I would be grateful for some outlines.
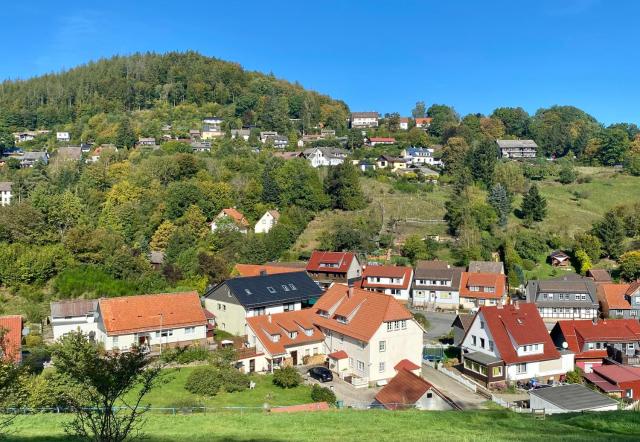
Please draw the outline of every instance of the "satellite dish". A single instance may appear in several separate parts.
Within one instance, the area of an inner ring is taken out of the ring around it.
[[[22,336],[28,336],[30,333],[30,329],[29,327],[25,327],[22,331]]]
[[[562,343],[562,345],[563,349],[567,349],[568,348],[568,344],[566,341]]]

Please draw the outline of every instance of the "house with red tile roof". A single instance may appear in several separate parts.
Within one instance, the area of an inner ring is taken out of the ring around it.
[[[618,284],[609,282],[607,283],[598,283],[596,291],[599,304],[604,317],[611,318],[636,319],[640,319],[640,282],[636,282],[629,284]]]
[[[127,350],[136,345],[145,345],[153,348],[195,345],[204,345],[206,341],[207,328],[208,320],[203,309],[197,291],[190,292],[129,296],[113,298],[103,298],[99,300],[96,315],[97,329],[96,340],[103,343],[106,350]]]
[[[377,265],[369,265],[363,270],[361,284],[361,288],[382,293],[393,296],[397,299],[404,302],[408,302],[409,300],[413,278],[413,268],[405,266]]]
[[[592,373],[585,373],[584,378],[587,382],[595,386],[603,392],[616,397],[634,400],[640,400],[640,368],[615,364],[593,367]]]
[[[416,126],[416,127],[425,129],[429,127],[431,123],[432,119],[431,117],[425,117],[423,118],[415,118]]]
[[[400,117],[399,120],[399,128],[402,130],[408,130],[409,128],[410,118],[406,117]]]
[[[224,226],[228,226],[242,233],[248,233],[249,222],[241,212],[234,208],[225,208],[215,217],[211,223],[211,231],[214,232]]]
[[[394,144],[396,143],[396,139],[392,137],[372,137],[368,138],[368,145],[373,147],[377,145],[389,145]]]
[[[460,288],[459,292],[460,304],[465,308],[471,308],[483,306],[503,305],[506,301],[507,289],[507,280],[505,274],[493,273],[471,272],[462,272],[460,280]]]
[[[21,315],[12,315],[10,316],[0,316],[0,360],[9,361],[17,363],[21,362],[22,358],[22,340],[23,320]]]
[[[401,368],[396,375],[376,394],[374,405],[382,407],[388,410],[402,410],[407,409],[430,410],[437,410],[441,411],[454,409],[450,400],[445,397],[441,392],[423,378],[411,372]]]
[[[621,363],[640,364],[640,323],[634,319],[608,319],[604,320],[568,320],[558,321],[551,332],[551,336],[556,346],[560,348],[567,348],[575,353],[575,364],[586,372],[590,372],[593,367],[602,365],[604,359],[609,357]]]
[[[361,278],[362,274],[362,267],[355,253],[349,252],[313,251],[308,262],[306,269],[310,276],[323,287],[328,287],[335,282],[342,283],[346,283],[350,281],[355,281]]]
[[[535,305],[526,303],[516,303],[511,305],[484,306],[480,308],[466,332],[461,344],[463,373],[489,386],[498,383],[524,381],[534,378],[541,382],[552,379],[557,381],[569,371],[574,369],[573,352],[558,352]]]
[[[421,366],[423,331],[410,312],[392,296],[351,287],[341,284],[334,284],[310,309],[247,318],[249,345],[255,345],[257,351],[263,353],[267,361],[263,365],[269,369],[287,365],[299,365],[318,355],[328,355],[329,367],[342,378],[357,386],[365,386],[372,382],[391,379],[396,373],[396,367],[412,370]]]

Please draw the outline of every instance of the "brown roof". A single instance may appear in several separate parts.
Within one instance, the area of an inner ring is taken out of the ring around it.
[[[587,274],[595,280],[593,281],[600,282],[609,282],[612,280],[611,276],[607,270],[603,269],[590,269]]]
[[[104,298],[99,300],[99,309],[105,329],[108,335],[121,335],[135,332],[157,330],[161,328],[170,328],[205,325],[207,320],[196,291],[177,293],[143,295],[112,298]]]
[[[383,405],[387,409],[394,410],[406,406],[412,406],[426,393],[431,389],[434,389],[434,386],[421,377],[416,375],[409,371],[401,369],[391,381],[378,392],[375,397],[376,401]]]
[[[462,326],[464,331],[468,330],[472,323],[475,316],[474,314],[458,314],[456,318],[457,319],[459,320]],[[454,318],[454,322],[455,324],[455,320]]]
[[[362,288],[397,288],[406,289],[410,287],[413,269],[411,267],[383,265],[369,265],[363,270],[361,285]],[[368,277],[395,278],[403,278],[402,285],[383,283],[375,283],[366,281]]]
[[[244,227],[248,227],[249,223],[242,213],[240,213],[237,209],[233,208],[224,208],[221,213],[223,213],[227,216],[229,217],[237,224]]]
[[[50,303],[51,315],[52,318],[56,318],[74,316],[85,316],[90,313],[95,312],[97,307],[98,301],[94,300],[74,299],[76,300],[65,300]]]
[[[298,272],[302,270],[298,267],[290,267],[270,265],[239,264],[236,264],[234,268],[235,273],[242,277],[259,276],[264,272],[268,275],[274,274],[287,273]]]
[[[403,359],[394,366],[395,371],[406,370],[411,371],[420,369],[421,367],[407,359]]]
[[[477,273],[463,272],[461,277],[460,292],[460,297],[475,298],[498,299],[503,297],[506,292],[506,276],[498,273]],[[472,287],[489,287],[494,288],[494,292],[474,291],[470,289]]]
[[[0,182],[0,191],[5,192],[10,192],[12,187],[12,182]]]
[[[368,342],[384,322],[400,320],[410,320],[413,316],[403,305],[392,296],[356,288],[352,288],[352,295],[348,294],[349,288],[342,284],[334,284],[316,303],[312,309],[315,313],[314,322],[321,327],[335,331],[362,341]],[[317,314],[320,309],[326,312],[334,311],[333,316],[325,317]],[[342,323],[337,320],[336,316],[350,317],[348,323]]]
[[[313,251],[306,267],[307,271],[314,272],[343,273],[347,272],[355,256],[355,254],[351,252],[340,252],[318,251]],[[334,264],[338,267],[333,267]]]
[[[341,360],[346,359],[348,358],[348,354],[344,350],[340,350],[329,354],[328,357],[335,360]]]
[[[0,354],[1,359],[8,360],[15,362],[19,362],[21,359],[21,351],[22,329],[23,321],[21,315],[12,315],[10,316],[6,316],[0,317],[0,330],[4,330],[3,345],[3,354]]]

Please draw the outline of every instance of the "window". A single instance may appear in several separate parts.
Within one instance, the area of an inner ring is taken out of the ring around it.
[[[354,366],[354,362],[353,358],[349,357],[349,366],[353,368]]]
[[[485,328],[485,324],[484,321],[480,321],[480,329],[484,329]]]
[[[253,293],[248,289],[246,289],[244,290],[247,295],[251,295]]]
[[[304,329],[304,332],[306,336],[312,336],[313,334],[313,329]]]
[[[502,376],[502,366],[492,367],[492,376],[494,377],[498,377]]]
[[[266,309],[265,307],[262,307],[254,309],[254,312],[255,316],[261,316],[266,314]]]
[[[325,317],[325,318],[329,316],[327,311],[323,310],[318,310],[318,314],[323,317]]]
[[[379,341],[379,351],[381,352],[385,352],[386,350],[386,341]]]
[[[226,304],[223,304],[222,306],[222,310],[225,311],[226,311]]]
[[[267,291],[268,289],[269,293],[274,294],[276,293],[276,290],[272,287],[267,287]]]
[[[112,345],[113,347],[117,347],[118,345],[118,336],[114,336],[112,339]]]
[[[379,372],[382,373],[385,371],[385,362],[380,362],[379,365]]]
[[[433,393],[430,391],[429,391],[426,396],[429,400],[430,399],[433,397]]]
[[[488,342],[489,346],[489,350],[492,351],[494,351],[494,345],[493,341],[489,340]]]
[[[285,292],[288,292],[289,290],[288,286],[284,284],[283,283],[282,287]]]
[[[310,356],[310,349],[306,348],[308,349],[305,349],[305,356]]]
[[[625,392],[625,397],[628,398],[632,398],[633,396],[633,389],[627,389]]]
[[[219,302],[217,305],[217,309],[220,310],[222,309],[222,306]]]
[[[526,374],[527,372],[527,364],[525,363],[521,363],[516,365],[516,373],[519,374]]]
[[[281,335],[275,334],[273,335],[271,335],[271,340],[274,342],[279,342],[280,336]]]
[[[392,331],[393,329],[393,323],[391,322],[387,322],[387,331]]]
[[[319,352],[319,351],[318,347],[314,347],[313,350],[313,355],[317,355]]]
[[[339,323],[346,324],[348,323],[346,316],[336,315],[336,319]]]
[[[480,347],[483,348],[485,347],[485,340],[484,338],[480,338]]]
[[[363,361],[357,360],[357,370],[363,372],[364,372],[365,369],[365,365]]]
[[[472,345],[475,346],[477,345],[477,339],[475,335],[472,335]]]
[[[195,327],[185,327],[185,334],[193,334],[195,331]]]
[[[295,303],[288,303],[283,305],[283,310],[286,312],[290,311],[294,311],[295,309]]]
[[[165,337],[173,336],[173,330],[163,330],[161,332],[159,331],[158,330],[155,334],[158,339],[160,336]]]
[[[297,289],[295,285],[290,283],[289,286],[291,290],[297,290]]]
[[[293,332],[289,332],[289,338],[291,339],[295,339],[297,336],[297,332],[295,331],[291,331]]]

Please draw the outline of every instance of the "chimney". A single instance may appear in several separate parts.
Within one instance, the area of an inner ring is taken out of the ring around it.
[[[502,303],[498,302],[496,306],[498,310],[499,309],[503,309],[504,308]]]
[[[354,289],[353,281],[348,281],[348,287],[347,294],[348,298],[351,298],[353,295],[353,287]]]
[[[260,276],[267,276],[267,272],[266,269],[261,269],[259,273]]]
[[[517,300],[515,301],[514,302],[514,308],[515,310],[519,310],[519,301]]]
[[[272,318],[270,312],[268,315],[268,322],[271,323],[272,323]]]

